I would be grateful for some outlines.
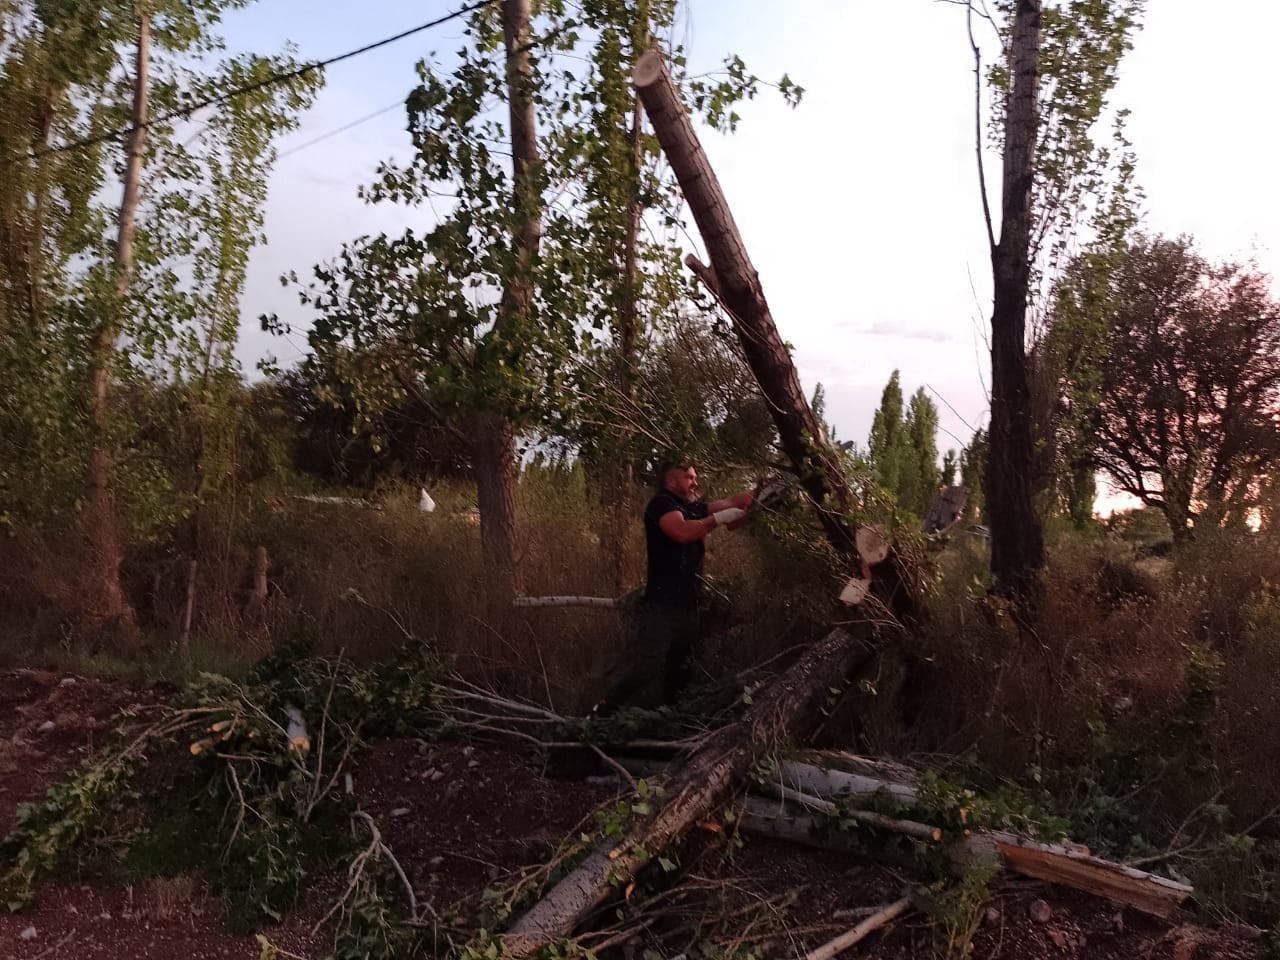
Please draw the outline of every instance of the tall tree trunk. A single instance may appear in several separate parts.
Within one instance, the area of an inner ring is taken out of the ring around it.
[[[121,587],[120,570],[122,555],[114,497],[114,470],[108,424],[109,386],[125,300],[133,275],[133,247],[147,119],[150,19],[146,14],[138,20],[138,40],[131,130],[128,139],[122,201],[119,216],[114,295],[98,330],[91,365],[91,414],[96,435],[88,472],[88,531],[94,566],[90,587],[93,595],[92,618],[105,624],[128,628],[133,624],[133,612]]]
[[[638,255],[639,228],[643,211],[640,195],[643,107],[638,95],[634,106],[630,136],[630,178],[632,193],[628,206],[622,253],[623,280],[617,316],[617,366],[618,386],[625,403],[631,403],[635,394],[634,369],[638,328],[638,302],[640,291]],[[616,592],[621,593],[625,588],[626,538],[631,525],[630,501],[634,479],[632,461],[629,448],[632,432],[625,424],[618,435],[620,452],[614,468],[615,495],[610,506],[613,512],[614,528],[610,539],[613,579]]]
[[[472,465],[477,487],[481,542],[486,574],[494,592],[492,598],[497,606],[505,607],[515,595],[518,584],[518,575],[515,542],[515,490],[517,475],[513,432],[509,420],[500,414],[486,412],[473,414],[467,418],[471,439]]]
[[[1032,401],[1025,343],[1026,317],[1030,282],[1031,204],[1038,130],[1039,52],[1042,13],[1040,0],[1017,0],[1012,34],[1012,88],[1006,113],[1000,239],[992,249],[994,300],[991,324],[992,384],[989,457],[986,475],[986,498],[992,536],[991,566],[998,590],[1007,595],[1031,600],[1037,591],[1044,560],[1043,534],[1035,506],[1036,466]]]
[[[502,11],[506,51],[509,110],[513,164],[513,201],[516,214],[513,242],[516,265],[504,288],[496,330],[498,334],[530,316],[533,299],[533,266],[541,241],[541,215],[535,109],[530,41],[531,0],[503,0]],[[517,474],[513,426],[507,417],[494,412],[479,412],[470,418],[473,428],[473,467],[476,477],[483,554],[500,601],[513,597],[518,587],[514,511]]]

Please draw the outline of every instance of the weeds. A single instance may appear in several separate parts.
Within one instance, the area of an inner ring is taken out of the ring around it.
[[[345,836],[346,809],[339,784],[363,738],[377,731],[406,731],[429,716],[440,663],[420,644],[409,645],[387,664],[365,669],[344,660],[309,656],[305,642],[298,642],[263,660],[242,682],[204,673],[187,688],[178,707],[158,708],[145,727],[121,732],[120,745],[51,789],[44,805],[25,809],[18,827],[1,848],[8,869],[1,882],[9,908],[18,910],[32,899],[35,880],[95,843],[121,848],[122,869],[136,877],[200,870],[227,899],[232,930],[249,931],[282,918],[314,871],[341,856],[351,843]],[[337,938],[348,956],[364,955],[372,937],[399,942],[399,928],[378,903],[382,855],[376,864],[362,864],[340,906],[342,924]],[[154,825],[131,836],[107,836],[114,810],[127,799],[150,806]],[[385,847],[364,852],[365,861]]]

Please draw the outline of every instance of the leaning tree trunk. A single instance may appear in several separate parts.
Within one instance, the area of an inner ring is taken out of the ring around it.
[[[836,452],[808,402],[789,352],[779,334],[759,280],[715,174],[701,146],[661,53],[653,48],[639,58],[633,72],[634,81],[661,146],[686,197],[712,263],[709,268],[691,257],[686,261],[730,313],[742,349],[772,414],[783,448],[814,505],[827,538],[844,556],[857,557],[853,518],[857,504]],[[895,556],[874,570],[881,598],[900,613],[910,604],[910,591],[902,588],[903,569]]]
[[[516,215],[513,242],[516,265],[506,281],[495,332],[499,335],[530,317],[533,299],[532,271],[541,241],[541,210],[532,63],[530,53],[531,0],[503,0],[502,11],[506,52],[511,149],[513,161],[513,202]],[[470,418],[473,430],[472,448],[484,558],[499,602],[507,602],[516,594],[518,579],[515,534],[515,487],[518,475],[514,445],[514,429],[508,417],[495,412],[479,412]]]
[[[665,786],[663,804],[616,847],[596,851],[515,924],[507,945],[515,955],[526,956],[568,934],[609,898],[614,884],[625,881],[660,851],[678,840],[732,794],[755,758],[778,744],[805,734],[830,689],[875,655],[874,628],[864,621],[855,635],[838,628],[810,648],[760,694],[743,718],[714,732]],[[758,280],[716,180],[660,55],[650,50],[639,59],[633,74],[646,110],[702,232],[715,270],[699,265],[701,275],[730,311],[751,367],[770,405],[785,448],[816,506],[831,543],[850,557],[858,556],[856,531],[851,520],[854,499],[831,447],[800,388],[795,369],[774,324]],[[907,612],[912,599],[896,558],[877,567],[890,611]],[[886,559],[887,548],[878,556],[864,558],[869,562]]]
[[[122,199],[119,218],[114,295],[98,330],[91,362],[91,411],[95,438],[87,480],[88,492],[87,527],[93,563],[93,575],[89,585],[93,620],[116,627],[130,627],[134,616],[120,582],[122,555],[114,496],[114,469],[108,429],[109,382],[121,326],[121,315],[133,273],[133,247],[147,115],[150,27],[149,15],[140,16],[131,129],[129,133]]]
[[[1036,465],[1032,401],[1025,344],[1026,317],[1030,282],[1031,204],[1038,129],[1039,56],[1041,0],[1017,0],[1012,37],[1012,87],[1005,118],[1001,235],[991,251],[994,289],[991,348],[992,374],[989,459],[986,475],[986,500],[991,530],[991,568],[999,590],[1007,595],[1030,600],[1037,591],[1044,557],[1042,526],[1035,507]]]
[[[759,280],[724,197],[717,178],[701,146],[661,53],[653,48],[640,57],[633,71],[634,80],[661,146],[686,197],[711,261],[710,269],[701,266],[699,274],[732,315],[739,341],[772,413],[785,453],[799,472],[806,490],[815,504],[823,505],[831,496],[838,509],[821,511],[824,530],[833,543],[844,552],[854,552],[853,531],[848,518],[852,512],[853,498],[836,456],[807,400],[788,351],[777,330]]]
[[[512,956],[527,956],[567,935],[610,897],[613,887],[611,880],[626,879],[687,833],[695,824],[714,818],[716,809],[729,798],[758,755],[806,732],[819,715],[832,676],[845,676],[872,655],[873,646],[838,627],[813,646],[765,691],[742,718],[715,731],[664,786],[663,806],[617,846],[598,848],[513,926],[505,941]]]

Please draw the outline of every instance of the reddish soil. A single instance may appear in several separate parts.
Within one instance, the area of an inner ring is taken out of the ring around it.
[[[545,856],[594,806],[615,793],[607,786],[544,779],[531,756],[515,751],[403,740],[376,743],[362,756],[353,774],[354,792],[362,808],[373,816],[420,898],[440,911]],[[19,914],[0,913],[0,958],[19,960],[161,960],[253,960],[261,954],[256,939],[227,934],[222,904],[196,879],[179,877],[122,889],[62,879],[41,884],[37,904]],[[999,886],[974,939],[972,956],[1004,960],[1059,957],[1231,960],[1256,956],[1256,944],[1242,935],[1176,922],[1159,922],[1082,895],[1013,878]],[[28,671],[0,674],[0,825],[11,826],[19,802],[38,800],[45,788],[101,744],[118,709],[165,700],[173,688]],[[903,880],[887,869],[842,855],[752,839],[717,871],[743,898],[774,897],[791,890],[799,891],[789,919],[797,932],[790,945],[771,947],[767,955],[790,955],[797,947],[817,945],[858,921],[839,917],[837,911],[892,901],[901,895]],[[309,928],[327,908],[343,879],[335,874],[318,880],[299,911],[266,935],[280,948],[316,960],[332,948],[328,930],[312,938]],[[876,933],[843,956],[893,960],[929,956],[931,931],[918,915],[905,917],[888,932]],[[1052,914],[1046,922],[1033,921],[1027,908],[1035,899],[1047,900]]]

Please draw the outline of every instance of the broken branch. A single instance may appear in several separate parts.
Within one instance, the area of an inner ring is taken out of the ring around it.
[[[830,960],[845,950],[854,945],[876,930],[887,925],[911,908],[911,898],[905,897],[884,907],[861,922],[849,931],[807,954],[804,960]]]

